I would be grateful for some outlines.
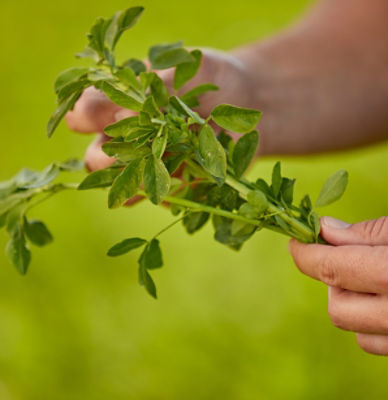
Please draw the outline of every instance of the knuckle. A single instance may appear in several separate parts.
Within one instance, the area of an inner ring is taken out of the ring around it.
[[[329,301],[328,310],[329,317],[332,324],[336,327],[340,329],[345,329],[344,323],[340,310],[336,301]]]
[[[383,217],[373,220],[368,221],[365,225],[364,228],[363,235],[365,239],[374,238],[383,238],[384,234],[388,243],[388,216],[383,216]]]
[[[338,271],[335,264],[332,259],[328,256],[326,256],[321,262],[318,269],[318,279],[324,283],[330,286],[334,286],[337,287],[340,285],[340,281]]]

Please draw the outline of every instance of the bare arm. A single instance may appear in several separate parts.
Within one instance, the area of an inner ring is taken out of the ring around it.
[[[262,154],[287,154],[308,153],[344,149],[380,141],[388,138],[388,26],[388,2],[384,0],[324,0],[319,3],[302,19],[295,25],[286,31],[268,39],[236,50],[235,55],[246,65],[250,75],[255,83],[255,93],[250,104],[264,112],[260,128],[262,135],[261,149]]]

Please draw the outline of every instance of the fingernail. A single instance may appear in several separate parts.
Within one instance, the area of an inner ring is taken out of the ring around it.
[[[333,229],[347,229],[350,225],[350,224],[335,218],[326,216],[321,218],[321,223],[326,226]]]

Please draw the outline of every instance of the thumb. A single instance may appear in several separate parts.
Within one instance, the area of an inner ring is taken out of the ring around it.
[[[321,217],[321,236],[329,243],[333,245],[388,245],[388,217],[385,216],[378,219],[365,221],[354,224],[349,224],[331,217]]]

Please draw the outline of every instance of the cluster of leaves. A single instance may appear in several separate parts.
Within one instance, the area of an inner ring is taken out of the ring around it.
[[[84,164],[74,159],[61,163],[53,163],[40,172],[27,169],[23,169],[11,179],[5,182],[0,182],[0,228],[5,228],[10,238],[6,251],[7,255],[18,270],[22,275],[26,273],[31,260],[31,254],[28,243],[41,247],[46,245],[52,242],[53,238],[50,232],[46,226],[42,221],[28,219],[27,214],[32,208],[53,195],[64,190],[72,188],[73,186],[61,183],[55,183],[53,182],[61,172],[67,172],[78,171],[82,169]]]
[[[141,61],[133,58],[117,65],[114,51],[121,34],[133,26],[143,11],[143,7],[135,7],[115,14],[109,19],[99,18],[90,30],[88,47],[77,56],[90,58],[95,62],[92,67],[71,68],[60,74],[55,83],[58,105],[47,126],[47,132],[50,137],[66,112],[73,107],[83,90],[91,86],[103,91],[112,102],[135,112],[132,116],[106,127],[105,132],[111,139],[103,145],[103,151],[117,161],[110,167],[89,174],[79,186],[79,190],[109,188],[108,201],[109,208],[121,207],[134,195],[146,196],[153,204],[169,203],[173,214],[178,218],[171,226],[180,220],[189,234],[195,233],[211,219],[214,227],[216,240],[236,250],[258,230],[268,228],[306,242],[319,242],[319,219],[313,208],[310,198],[306,195],[298,206],[294,204],[294,180],[281,176],[280,162],[275,164],[270,184],[260,178],[253,183],[242,176],[257,153],[259,135],[255,129],[261,116],[260,111],[223,104],[216,106],[205,120],[195,110],[201,94],[218,89],[214,84],[206,83],[185,91],[184,87],[196,74],[201,64],[202,54],[200,50],[187,51],[181,42],[153,46],[149,51],[149,68]],[[165,229],[149,241],[141,238],[129,238],[113,246],[107,254],[113,258],[143,246],[139,262],[139,281],[152,296],[156,297],[156,288],[149,271],[161,267],[163,263],[158,237]],[[24,273],[29,261],[29,253],[25,244],[25,236],[31,240],[30,225],[24,217],[25,213],[21,211],[17,228],[13,228],[13,217],[7,217],[12,239],[9,252],[13,260],[16,252],[27,261],[14,263]],[[347,172],[339,171],[326,182],[315,206],[324,206],[338,199],[344,191],[347,183]],[[168,88],[154,71],[175,67],[173,88]],[[32,188],[29,182],[29,187],[18,185],[15,194],[25,193],[26,204],[32,196],[27,193]],[[7,194],[6,184],[0,193],[0,216],[3,210],[1,201],[9,201],[13,194]],[[56,185],[48,186],[47,179],[39,178],[45,182],[37,187],[44,193],[49,186],[52,193]],[[46,244],[52,238],[39,222],[34,231],[46,232]],[[241,134],[236,143],[227,132]],[[215,125],[220,128],[217,137],[214,130]],[[56,165],[56,171],[64,167]],[[8,208],[5,213],[11,215]]]

